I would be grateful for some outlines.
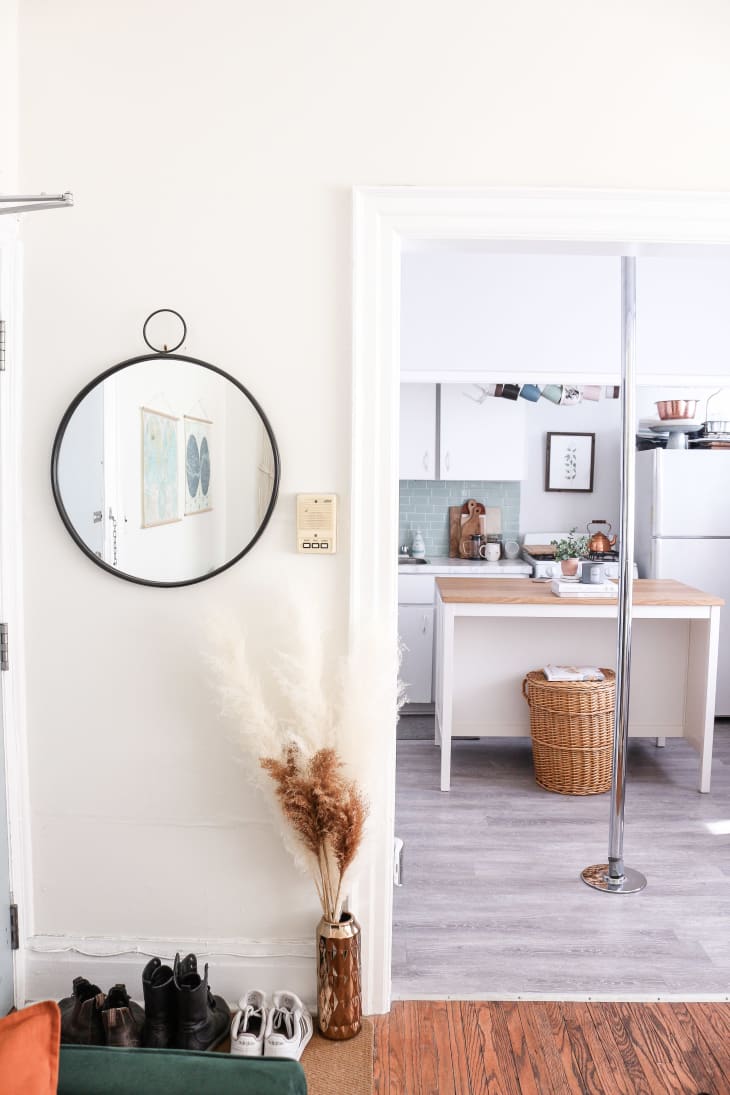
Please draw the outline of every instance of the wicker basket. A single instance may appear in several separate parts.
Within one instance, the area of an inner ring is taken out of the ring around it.
[[[606,679],[602,681],[574,682],[549,682],[541,670],[529,672],[523,682],[523,694],[529,706],[536,782],[546,789],[564,794],[582,795],[603,793],[610,790],[615,696],[615,675],[612,670],[602,669]]]

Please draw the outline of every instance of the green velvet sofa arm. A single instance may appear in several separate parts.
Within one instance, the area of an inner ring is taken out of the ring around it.
[[[291,1060],[246,1058],[215,1052],[99,1047],[62,1045],[60,1055],[58,1095],[306,1095],[307,1088],[304,1073],[299,1063]]]

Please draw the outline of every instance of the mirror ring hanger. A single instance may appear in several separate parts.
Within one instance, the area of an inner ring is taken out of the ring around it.
[[[142,331],[144,341],[149,348],[157,353],[164,354],[173,353],[182,346],[187,336],[187,325],[182,315],[175,310],[167,308],[162,308],[154,311],[148,316],[144,323]],[[164,343],[162,349],[152,344],[147,337],[147,328],[151,319],[162,313],[167,313],[177,317],[182,325],[182,336],[177,344],[170,348]]]

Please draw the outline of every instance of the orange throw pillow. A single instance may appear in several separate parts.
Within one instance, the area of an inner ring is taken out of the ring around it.
[[[60,1013],[57,1003],[46,1001],[24,1008],[0,1020],[0,1090],[3,1095],[56,1095],[58,1082],[60,1039]]]

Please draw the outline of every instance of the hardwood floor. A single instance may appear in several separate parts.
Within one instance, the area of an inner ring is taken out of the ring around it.
[[[730,1004],[678,1004],[430,1001],[395,1002],[390,1014],[375,1019],[374,1095],[618,1095],[730,1095]]]
[[[529,738],[454,742],[452,791],[439,792],[439,751],[431,741],[398,741],[396,834],[404,840],[404,885],[394,893],[393,992],[396,999],[467,997],[495,1000],[522,997],[645,999],[730,998],[730,725],[725,721],[716,730],[711,794],[697,793],[697,756],[686,742],[671,739],[662,750],[648,740],[632,741],[629,748],[625,851],[627,864],[647,874],[648,888],[636,895],[605,895],[587,887],[578,879],[582,867],[606,860],[609,796],[563,796],[544,791],[534,781]]]

